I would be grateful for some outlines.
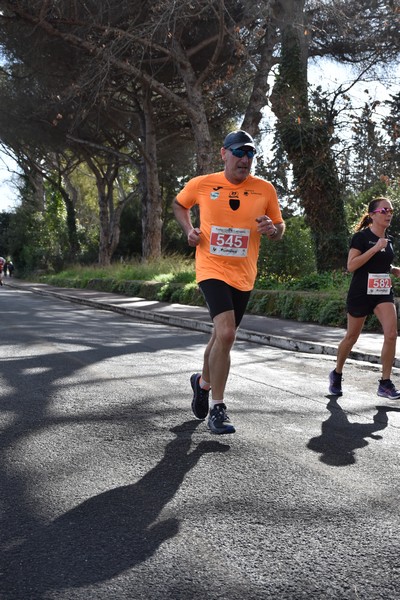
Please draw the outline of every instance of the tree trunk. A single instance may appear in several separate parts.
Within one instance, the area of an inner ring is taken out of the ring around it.
[[[109,195],[110,192],[104,178],[96,179],[98,194],[99,216],[100,229],[99,230],[99,247],[98,262],[100,266],[109,266],[111,263],[111,257],[109,241],[110,241],[110,232]]]
[[[277,39],[276,25],[271,18],[267,23],[265,34],[259,52],[259,58],[253,84],[253,88],[242,124],[242,129],[249,132],[253,136],[257,135],[262,117],[262,112],[265,107],[270,86],[268,81],[275,58],[273,53]]]
[[[119,220],[124,204],[115,209],[114,206],[114,187],[115,181],[118,175],[119,164],[111,157],[110,162],[104,165],[97,165],[89,154],[85,159],[90,169],[95,176],[98,195],[99,217],[99,247],[98,262],[100,266],[109,266],[114,252],[119,242]]]
[[[162,225],[162,200],[158,174],[157,155],[157,137],[150,90],[145,90],[143,97],[143,117],[142,124],[145,149],[142,171],[141,175],[143,187],[142,200],[142,259],[147,260],[159,259],[161,255]]]
[[[59,189],[65,205],[67,215],[66,220],[69,244],[69,253],[67,260],[72,263],[77,262],[80,252],[80,246],[78,238],[76,223],[75,201],[71,198],[70,193],[71,192],[76,194],[76,191],[64,175],[66,183],[65,190],[60,181]]]
[[[317,268],[319,272],[345,268],[348,246],[344,207],[342,192],[332,151],[332,133],[333,123],[326,120],[313,118],[309,108],[307,84],[307,30],[304,20],[304,0],[283,0],[275,3],[277,25],[281,29],[282,41],[282,53],[279,74],[271,96],[272,108],[278,120],[277,128],[284,147],[293,166],[293,172],[298,194],[314,239]]]
[[[185,86],[187,98],[186,106],[191,108],[187,112],[196,145],[196,159],[197,157],[196,171],[198,175],[209,173],[213,158],[212,151],[212,144],[201,85],[201,81],[197,78],[190,61],[181,45],[175,41],[174,46],[174,53],[177,59],[176,64]]]

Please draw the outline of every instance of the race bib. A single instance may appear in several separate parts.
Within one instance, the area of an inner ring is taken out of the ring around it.
[[[391,279],[388,273],[368,273],[367,295],[386,295],[390,293],[392,285]]]
[[[216,226],[212,226],[211,230],[210,245],[210,253],[215,255],[235,257],[246,257],[248,250],[250,234],[250,229],[228,228]]]

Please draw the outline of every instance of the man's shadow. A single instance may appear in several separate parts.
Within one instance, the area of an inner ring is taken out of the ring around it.
[[[179,517],[158,520],[160,513],[178,491],[186,474],[193,469],[201,457],[207,453],[227,452],[230,447],[217,441],[202,441],[190,452],[192,434],[200,422],[192,420],[170,430],[177,436],[166,446],[164,455],[160,462],[136,483],[112,489],[85,501],[64,514],[48,525],[33,532],[31,536],[7,552],[2,558],[2,570],[4,578],[0,583],[0,589],[8,593],[7,598],[27,598],[37,600],[50,590],[89,585],[109,579],[149,558],[164,541],[175,536],[179,530]]]
[[[331,466],[346,466],[356,463],[355,450],[367,446],[369,442],[364,438],[370,438],[376,440],[382,439],[381,435],[375,435],[375,432],[381,431],[387,427],[388,422],[387,407],[381,406],[376,406],[377,412],[373,418],[373,423],[368,424],[354,423],[349,422],[347,415],[339,405],[335,396],[329,396],[330,399],[327,405],[330,415],[328,419],[322,423],[322,434],[317,437],[311,438],[307,445],[308,448],[321,454],[320,459],[323,462]]]

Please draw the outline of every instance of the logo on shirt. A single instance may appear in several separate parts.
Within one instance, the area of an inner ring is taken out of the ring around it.
[[[238,210],[240,203],[239,195],[237,192],[233,191],[229,193],[229,204],[230,208],[234,211]]]
[[[249,195],[253,195],[260,196],[263,194],[260,192],[258,192],[252,189],[247,189],[244,191],[244,195],[248,196]]]
[[[218,191],[212,191],[210,194],[210,198],[211,200],[215,200],[218,199],[219,195],[220,195]]]

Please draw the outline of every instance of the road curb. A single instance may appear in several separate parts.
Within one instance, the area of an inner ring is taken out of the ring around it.
[[[7,282],[7,286],[22,289],[26,289],[33,293],[45,296],[52,296],[64,300],[102,310],[113,312],[147,321],[170,325],[186,329],[208,333],[212,332],[212,324],[198,320],[152,311],[115,305],[107,301],[94,300],[69,294],[65,291],[57,291],[53,289],[47,289],[39,288],[32,284],[20,284],[13,282]],[[236,339],[296,352],[333,356],[337,354],[337,346],[311,341],[294,339],[288,337],[262,333],[246,329],[238,329]],[[380,364],[380,355],[355,351],[351,351],[349,358],[354,360],[366,362],[373,364]],[[400,361],[395,359],[394,367],[400,367]]]

